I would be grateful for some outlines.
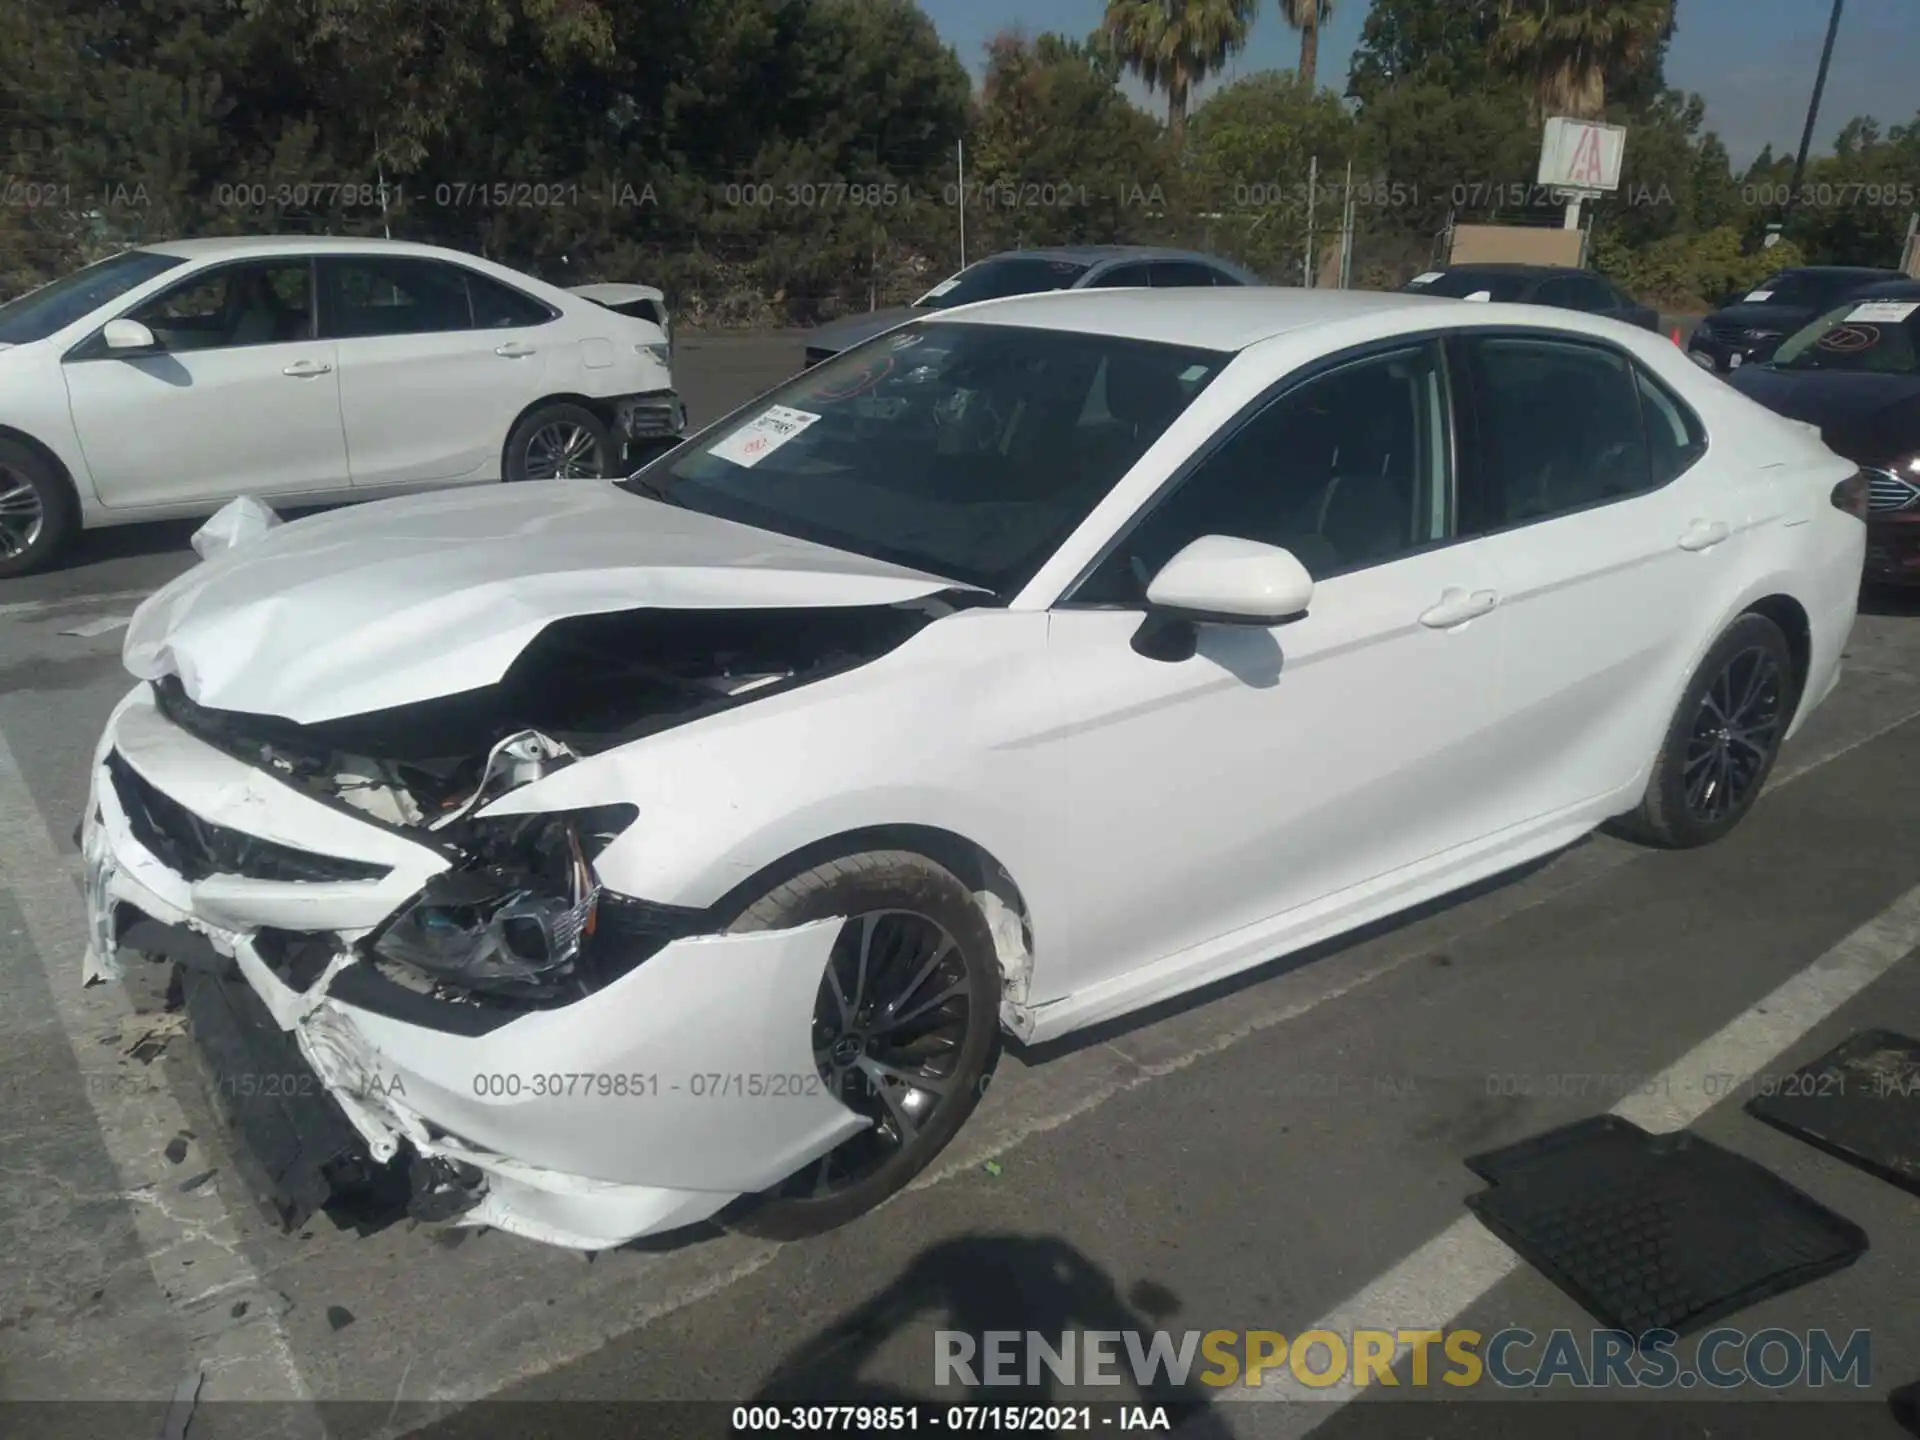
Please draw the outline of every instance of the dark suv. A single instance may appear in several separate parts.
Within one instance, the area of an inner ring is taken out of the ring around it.
[[[1688,356],[1704,367],[1721,373],[1770,358],[1784,340],[1862,287],[1905,278],[1896,270],[1858,267],[1810,266],[1780,271],[1750,290],[1723,297],[1720,307],[1698,324],[1688,342]]]

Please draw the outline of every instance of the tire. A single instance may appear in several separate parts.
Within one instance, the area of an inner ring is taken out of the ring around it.
[[[608,477],[615,473],[620,455],[607,425],[590,411],[576,404],[557,402],[536,407],[518,422],[509,436],[504,457],[504,476],[507,481]]]
[[[20,577],[43,569],[67,548],[79,527],[78,505],[73,490],[56,468],[30,448],[0,437],[0,578]]]
[[[1691,678],[1666,733],[1640,806],[1611,827],[1623,837],[1663,848],[1692,848],[1712,843],[1730,832],[1751,808],[1770,775],[1799,697],[1802,680],[1796,673],[1789,644],[1779,627],[1762,615],[1742,615],[1716,641]]]
[[[822,1079],[845,1104],[877,1122],[763,1195],[748,1197],[726,1221],[731,1227],[765,1239],[788,1240],[819,1234],[849,1222],[899,1191],[948,1144],[977,1104],[998,1042],[1001,971],[985,917],[964,884],[949,871],[914,852],[876,850],[825,863],[776,888],[742,913],[728,933],[787,928],[837,916],[848,916],[821,983],[812,1036]],[[874,1031],[869,1052],[842,1031],[839,999],[854,990],[862,937],[869,941],[866,1008],[879,1007],[874,1020],[884,1019],[888,996],[913,1022],[891,1033],[909,1040],[893,1049]],[[862,1068],[871,1061],[940,1079],[940,1093],[914,1089]],[[923,969],[937,950],[940,931],[951,945],[930,975]],[[921,1020],[944,1022],[931,1039],[921,1037]],[[965,992],[929,1006],[945,989],[963,982]]]

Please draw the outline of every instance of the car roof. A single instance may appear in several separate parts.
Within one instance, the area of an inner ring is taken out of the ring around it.
[[[1775,273],[1781,275],[1804,274],[1819,276],[1865,276],[1894,277],[1899,275],[1898,271],[1882,267],[1825,265],[1791,266]]]
[[[1589,276],[1596,279],[1603,278],[1593,271],[1582,268],[1534,264],[1521,262],[1468,262],[1440,267],[1433,273],[1440,274],[1466,273],[1471,274],[1502,274],[1533,278],[1544,278],[1552,276]]]
[[[1090,245],[1047,247],[1000,252],[984,258],[988,260],[1019,259],[1068,261],[1090,265],[1119,260],[1190,260],[1216,264],[1227,264],[1217,257],[1194,251],[1147,245],[1104,244]]]
[[[190,260],[200,260],[315,253],[375,253],[472,259],[458,252],[416,242],[375,237],[352,237],[317,235],[247,235],[180,239],[143,244],[134,248]]]
[[[1172,304],[1166,291],[1111,289],[1062,290],[984,301],[929,315],[926,324],[974,323],[1032,327],[1097,334],[1220,351],[1237,351],[1286,332],[1328,323],[1405,310],[1432,319],[1436,298],[1413,293],[1252,286],[1227,289],[1182,289]]]

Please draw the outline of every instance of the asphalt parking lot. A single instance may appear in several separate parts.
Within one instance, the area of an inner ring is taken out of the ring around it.
[[[1757,1123],[1740,1110],[1752,1090],[1870,1026],[1920,1033],[1920,603],[1875,600],[1857,626],[1841,687],[1787,752],[1757,812],[1722,846],[1655,855],[1604,836],[1446,906],[1042,1053],[1009,1053],[956,1146],[906,1194],[840,1233],[786,1247],[707,1230],[585,1259],[499,1235],[395,1225],[366,1236],[319,1221],[291,1236],[269,1225],[237,1182],[155,971],[85,993],[78,982],[84,930],[72,836],[94,737],[124,686],[115,626],[144,594],[190,564],[189,525],[95,535],[68,569],[0,589],[0,1334],[0,1400],[123,1400],[125,1410],[87,1412],[77,1433],[159,1434],[165,1399],[202,1374],[193,1434],[383,1436],[422,1426],[443,1439],[502,1433],[471,1401],[804,1400],[820,1404],[932,1395],[934,1330],[1480,1328],[1592,1328],[1576,1304],[1482,1229],[1462,1203],[1479,1185],[1461,1158],[1611,1108],[1656,1129],[1686,1126],[1764,1164],[1868,1231],[1872,1249],[1850,1268],[1732,1316],[1741,1328],[1871,1332],[1871,1379],[1866,1389],[1674,1395],[1625,1421],[1616,1396],[1539,1418],[1566,1391],[1457,1391],[1447,1411],[1338,1390],[1209,1393],[1214,1433],[1239,1436],[1548,1433],[1633,1433],[1899,1436],[1883,1397],[1920,1376],[1920,1200]],[[709,420],[797,367],[797,339],[690,338],[678,362],[696,422]],[[627,1415],[624,1433],[665,1431]]]

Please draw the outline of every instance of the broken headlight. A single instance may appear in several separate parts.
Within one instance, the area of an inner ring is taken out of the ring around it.
[[[467,820],[447,835],[467,856],[467,862],[430,880],[417,897],[385,926],[370,946],[376,956],[413,969],[433,979],[478,990],[524,991],[550,987],[566,976],[594,928],[600,888],[591,860],[638,815],[633,806],[609,806],[580,812]]]

